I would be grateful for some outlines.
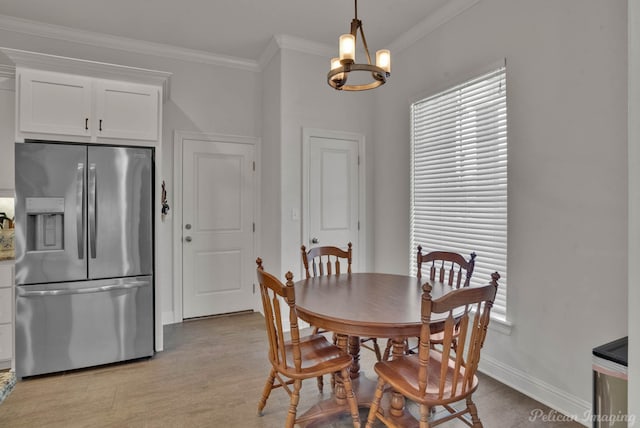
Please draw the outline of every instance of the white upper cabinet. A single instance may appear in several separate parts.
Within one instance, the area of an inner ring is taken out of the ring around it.
[[[34,70],[22,70],[19,74],[18,127],[19,131],[25,133],[41,133],[80,136],[90,137],[92,132],[92,92],[92,79],[80,76]]]
[[[13,68],[0,66],[0,197],[9,196],[13,196],[14,182],[14,147],[15,131],[14,127],[15,121],[15,76]]]
[[[6,48],[0,48],[15,64],[16,88],[16,117],[15,142],[22,142],[28,139],[56,141],[85,142],[155,146],[160,145],[162,120],[162,103],[168,98],[170,73],[166,72],[98,62]]]
[[[39,70],[23,69],[18,71],[19,87],[19,117],[18,130],[26,138],[38,138],[37,134],[86,137],[88,141],[99,141],[103,139],[118,139],[158,141],[160,111],[159,96],[160,88],[150,85],[102,79]]]
[[[95,120],[97,120],[97,137],[145,140],[154,141],[158,139],[159,129],[159,89],[152,86],[105,80],[98,80],[95,89],[96,101]]]

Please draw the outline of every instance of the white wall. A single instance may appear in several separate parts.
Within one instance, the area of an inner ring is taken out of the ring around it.
[[[156,275],[161,285],[161,300],[164,322],[174,322],[172,251],[173,245],[172,232],[173,211],[181,208],[174,202],[173,175],[173,134],[175,130],[259,137],[261,130],[261,78],[260,73],[224,67],[139,54],[11,32],[0,29],[0,46],[63,56],[172,72],[170,98],[163,106],[162,174],[166,184],[171,210],[160,228],[165,244],[158,253],[160,270]],[[0,54],[0,64],[11,64],[9,59]]]
[[[261,217],[258,222],[258,232],[261,238],[261,246],[258,250],[258,256],[263,258],[265,269],[275,274],[280,271],[282,246],[280,226],[282,213],[281,204],[282,157],[281,136],[281,55],[279,51],[265,67],[262,74],[263,93],[262,98],[262,159],[261,166]]]
[[[480,72],[490,63],[507,58],[507,75],[509,191],[508,256],[508,318],[514,325],[511,335],[490,331],[483,356],[484,369],[556,408],[580,416],[591,407],[591,348],[627,334],[627,25],[626,2],[570,0],[557,1],[484,0],[394,57],[392,82],[377,102],[388,107],[376,117],[375,166],[375,264],[376,270],[406,272],[408,264],[409,148],[409,104],[416,96],[432,93]],[[484,263],[480,252],[476,263]]]

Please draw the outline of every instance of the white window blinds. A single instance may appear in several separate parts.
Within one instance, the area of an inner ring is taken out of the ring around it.
[[[411,271],[415,275],[417,246],[421,244],[424,253],[435,250],[454,251],[468,259],[471,252],[478,254],[471,284],[482,285],[489,282],[491,273],[498,271],[501,276],[498,292],[492,313],[496,318],[506,319],[507,265],[507,122],[505,68],[503,67],[411,105],[412,148],[411,173],[412,178],[411,213]]]

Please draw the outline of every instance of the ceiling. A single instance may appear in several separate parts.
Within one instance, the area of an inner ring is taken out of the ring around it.
[[[354,16],[354,2],[349,0],[110,0],[0,0],[0,16],[15,18],[166,45],[257,62],[274,36],[285,35],[329,46],[336,46],[340,34],[349,32],[350,21]],[[389,47],[403,35],[430,20],[442,20],[444,15],[455,15],[451,5],[461,10],[479,0],[361,0],[358,4],[358,17],[362,20],[366,37],[371,51]]]

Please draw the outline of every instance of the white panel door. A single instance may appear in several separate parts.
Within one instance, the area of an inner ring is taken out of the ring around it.
[[[183,319],[253,309],[254,256],[253,252],[254,192],[254,149],[253,145],[191,140],[183,141]]]
[[[358,156],[359,150],[358,141],[333,138],[321,138],[312,136],[309,141],[309,233],[308,240],[305,245],[309,248],[316,246],[337,246],[346,249],[347,243],[351,241],[354,245],[354,251],[363,251],[357,247],[358,238],[359,202],[358,191],[359,187]],[[354,257],[354,261],[359,257]]]

